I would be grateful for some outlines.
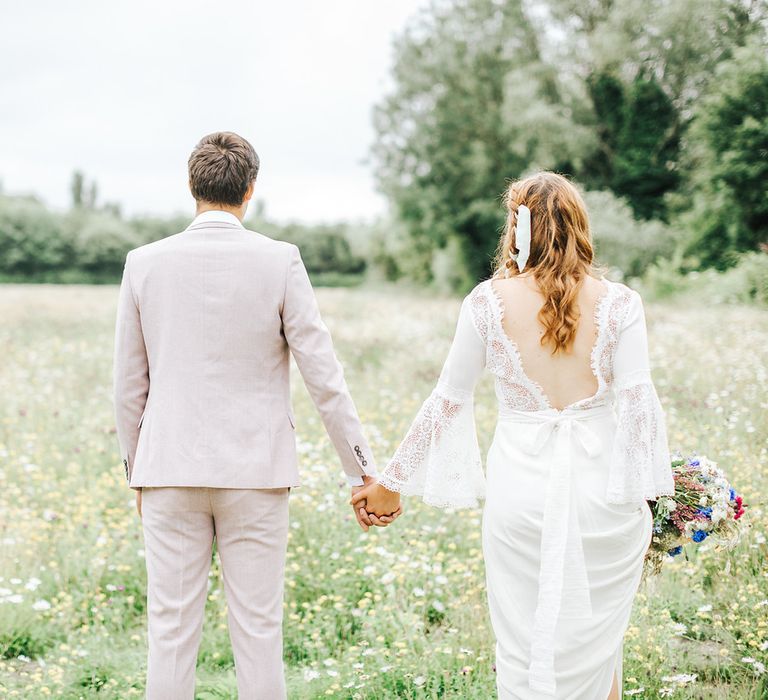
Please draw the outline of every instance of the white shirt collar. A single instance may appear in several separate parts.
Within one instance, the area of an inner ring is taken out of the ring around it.
[[[232,223],[243,229],[243,224],[236,216],[229,212],[222,210],[208,210],[197,215],[191,223],[190,226],[200,223],[213,222],[221,222]]]

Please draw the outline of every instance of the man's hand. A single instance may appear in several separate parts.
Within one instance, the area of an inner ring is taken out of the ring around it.
[[[140,519],[142,514],[141,509],[142,494],[142,490],[140,487],[136,492],[136,501],[137,511],[139,515]]]
[[[354,493],[350,502],[357,510],[358,519],[369,525],[386,526],[402,514],[402,507],[400,503],[400,494],[389,490],[378,483],[378,481],[368,485]]]
[[[362,486],[353,486],[351,489],[351,497],[354,498],[356,494],[364,490],[371,484],[375,483],[375,478],[365,475],[362,477],[364,482]],[[364,531],[368,531],[370,524],[361,518],[360,509],[353,505],[353,511],[360,526]]]

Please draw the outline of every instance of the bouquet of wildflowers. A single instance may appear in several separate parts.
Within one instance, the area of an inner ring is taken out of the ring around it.
[[[739,520],[746,510],[743,500],[730,485],[723,472],[715,463],[702,456],[694,456],[686,459],[676,458],[671,463],[675,485],[675,496],[662,496],[652,505],[653,521],[653,533],[652,542],[646,557],[646,574],[657,574],[667,556],[678,556],[687,542],[700,543],[711,536],[720,544],[729,548],[735,545],[740,535]]]

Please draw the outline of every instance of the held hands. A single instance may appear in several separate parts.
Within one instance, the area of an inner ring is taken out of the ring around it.
[[[402,514],[402,507],[400,501],[400,494],[387,489],[370,477],[363,477],[365,483],[364,487],[353,487],[350,503],[352,505],[361,528],[366,532],[372,524],[383,528],[393,521]]]

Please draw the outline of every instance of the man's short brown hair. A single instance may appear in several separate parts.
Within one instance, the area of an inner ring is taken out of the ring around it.
[[[259,158],[253,147],[247,140],[232,132],[214,132],[203,137],[194,148],[188,160],[188,165],[190,188],[194,198],[215,204],[238,206],[242,204],[248,186],[256,179],[259,167]]]

